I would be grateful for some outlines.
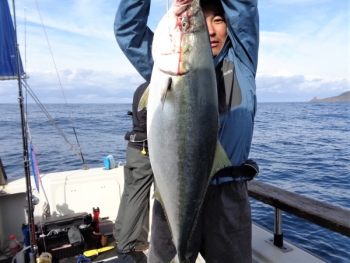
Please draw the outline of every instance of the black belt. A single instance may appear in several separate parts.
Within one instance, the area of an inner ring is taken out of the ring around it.
[[[131,142],[143,142],[147,140],[147,133],[145,132],[139,132],[133,131],[129,132],[130,131],[126,132],[125,136],[125,140],[127,140]]]
[[[214,175],[212,179],[214,179],[224,177],[241,178],[239,177],[251,178],[248,180],[251,180],[256,176],[259,174],[259,168],[258,164],[254,161],[250,159],[240,166],[232,166],[226,167],[220,170]]]

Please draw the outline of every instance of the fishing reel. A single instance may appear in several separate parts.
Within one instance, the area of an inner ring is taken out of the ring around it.
[[[34,206],[39,204],[40,200],[40,199],[33,195],[32,196],[32,205]]]

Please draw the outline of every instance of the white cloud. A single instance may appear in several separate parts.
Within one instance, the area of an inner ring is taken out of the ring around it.
[[[82,69],[72,71],[68,69],[59,71],[60,80],[62,85],[62,89],[58,82],[56,72],[54,71],[48,71],[44,73],[40,71],[32,71],[28,80],[28,84],[42,103],[51,103],[55,102],[60,103],[65,103],[64,95],[69,103],[118,103],[131,102],[133,92],[144,80],[137,74],[132,74],[120,76],[111,72],[103,71],[97,71]],[[0,103],[16,103],[18,90],[16,81],[8,81],[5,86],[0,86]],[[29,102],[33,101],[29,97]]]
[[[115,14],[120,1],[67,0],[17,0],[18,35],[23,62],[26,48],[27,73],[31,78],[27,81],[41,100],[47,102],[63,102],[62,92],[55,72],[57,68],[64,91],[69,102],[108,102],[131,101],[133,91],[143,80],[120,50],[114,38],[113,25]],[[270,101],[307,101],[314,97],[336,96],[343,90],[350,90],[349,53],[350,48],[348,22],[349,24],[348,3],[344,1],[298,0],[265,0],[259,2],[260,22],[260,39],[259,61],[257,77],[257,90],[259,100]],[[0,83],[0,102],[17,102],[17,85],[13,81]],[[159,20],[165,13],[165,1],[157,0],[151,2],[151,12],[149,20],[150,27],[154,29]],[[55,64],[53,62],[36,6],[37,1],[46,30]],[[24,43],[24,6],[26,6],[26,47]]]
[[[276,101],[281,102],[304,102],[309,101],[314,97],[322,98],[336,96],[344,92],[349,90],[350,84],[349,79],[327,79],[316,76],[310,76],[296,75],[282,76],[262,75],[257,77],[257,96],[259,102],[272,102]]]
[[[263,31],[259,34],[261,35],[259,56],[259,66],[258,71],[262,74],[270,74],[274,75],[277,72],[282,70],[291,72],[293,74],[301,74],[306,75],[310,74],[317,75],[323,75],[337,77],[341,77],[348,76],[349,70],[349,58],[350,56],[348,35],[343,24],[346,19],[343,13],[342,16],[327,20],[322,24],[317,24],[318,30],[314,30],[315,24],[307,26],[299,25],[293,25],[293,29],[286,29],[286,32],[273,32]]]

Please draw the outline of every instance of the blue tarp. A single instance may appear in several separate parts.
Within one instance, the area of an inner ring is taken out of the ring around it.
[[[16,56],[15,39],[15,35],[13,23],[11,16],[9,7],[8,0],[0,0],[0,80],[17,79],[17,65]],[[21,76],[25,75],[24,74],[22,63],[20,58],[20,66]]]

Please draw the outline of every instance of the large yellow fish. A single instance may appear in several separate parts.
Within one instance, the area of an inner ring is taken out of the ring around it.
[[[152,52],[154,63],[150,85],[140,102],[139,108],[142,109],[147,103],[147,124],[149,153],[157,188],[156,198],[161,202],[167,218],[177,252],[174,262],[189,262],[185,256],[188,244],[195,226],[201,205],[211,178],[216,171],[231,164],[218,140],[219,119],[216,80],[212,54],[205,19],[199,4],[199,0],[174,0],[172,6],[160,22],[155,32],[152,47]]]

